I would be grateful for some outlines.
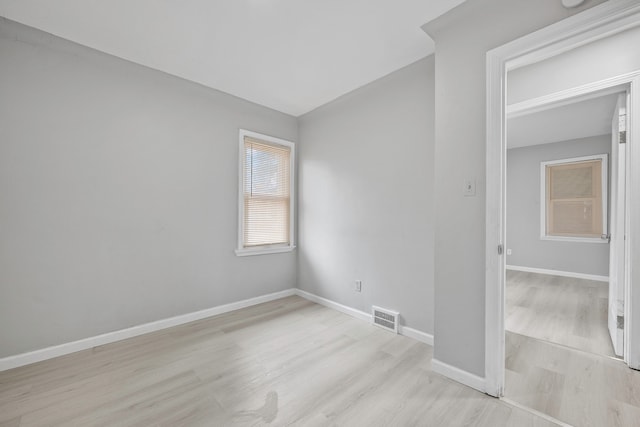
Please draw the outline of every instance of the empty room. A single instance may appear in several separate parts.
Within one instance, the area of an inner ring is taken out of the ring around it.
[[[640,3],[636,0],[568,0],[304,1],[286,0],[88,1],[0,0],[0,426],[223,426],[228,425],[379,426],[635,426],[640,418],[640,161]]]

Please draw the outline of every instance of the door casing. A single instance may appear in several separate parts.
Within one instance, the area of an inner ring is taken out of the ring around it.
[[[620,316],[624,317],[624,305],[628,283],[626,275],[626,241],[624,237],[626,230],[625,206],[626,194],[626,144],[620,140],[620,112],[622,108],[626,112],[628,102],[629,92],[628,90],[618,96],[612,120],[611,137],[611,177],[610,184],[611,188],[610,197],[610,243],[608,309],[608,327],[615,354],[624,357],[625,338],[624,327],[620,327]]]

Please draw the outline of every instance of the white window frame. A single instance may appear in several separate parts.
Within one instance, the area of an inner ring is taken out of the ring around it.
[[[603,235],[608,235],[608,154],[601,154],[599,155],[592,155],[572,158],[541,162],[540,169],[541,172],[540,177],[540,239],[544,240],[570,242],[595,243],[608,243],[608,239],[604,239],[600,237],[576,237],[547,235],[546,230],[547,206],[547,197],[546,167],[550,165],[567,164],[587,161],[602,160],[601,176],[602,188],[602,207]]]
[[[237,256],[247,256],[289,252],[295,250],[295,207],[296,203],[295,176],[295,143],[290,141],[243,129],[239,129],[239,156],[238,163],[239,167],[238,182],[238,232],[237,247],[235,251]],[[257,246],[246,248],[243,246],[244,238],[244,157],[244,141],[245,137],[256,139],[272,144],[288,147],[290,150],[290,170],[290,191],[289,234],[290,238],[289,244],[277,244]]]

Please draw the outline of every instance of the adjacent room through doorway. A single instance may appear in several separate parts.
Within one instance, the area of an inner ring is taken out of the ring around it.
[[[624,237],[627,226],[627,120],[631,85],[623,82],[608,84],[602,79],[579,81],[566,75],[556,78],[553,67],[570,59],[585,69],[594,59],[594,51],[638,40],[640,31],[635,30],[576,49],[509,73],[506,115],[506,258],[504,322],[505,334],[505,367],[504,398],[572,425],[607,425],[612,413],[634,418],[640,415],[640,407],[631,404],[633,384],[638,382],[638,376],[625,362],[625,302],[628,292],[627,242]],[[595,88],[589,89],[587,83],[593,83]]]
[[[621,93],[608,93],[545,109],[538,108],[532,112],[515,110],[508,120],[507,181],[507,265],[505,325],[507,331],[606,356],[615,356],[607,325],[610,246],[609,242],[611,185],[612,119]]]

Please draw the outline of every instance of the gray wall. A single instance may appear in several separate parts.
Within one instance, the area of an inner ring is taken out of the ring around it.
[[[289,288],[295,287],[296,253],[236,258],[238,127],[297,141],[297,121],[293,117],[106,55],[0,18],[0,304],[0,357],[16,354]]]
[[[512,249],[512,255],[507,256],[507,265],[538,268],[605,276],[609,276],[609,245],[600,243],[584,243],[553,241],[540,239],[540,198],[541,190],[540,163],[544,161],[557,160],[596,154],[611,154],[611,135],[604,135],[576,140],[526,147],[510,149],[507,153],[507,238],[506,247]]]
[[[436,57],[435,186],[435,336],[434,357],[442,362],[484,378],[485,366],[485,221],[486,198],[485,185],[486,55],[487,51],[597,4],[601,0],[587,0],[583,6],[566,10],[558,0],[469,0],[423,27],[436,41]],[[473,178],[477,180],[477,197],[464,197],[462,191],[465,178]]]
[[[510,71],[508,75],[508,104],[522,101],[627,73],[640,70],[640,28],[635,28],[580,47],[540,62],[536,63]],[[598,58],[597,62],[592,60]]]
[[[299,154],[300,193],[299,288],[368,313],[372,304],[400,311],[404,324],[427,333],[433,333],[433,176],[434,58],[429,57],[344,96],[301,117],[299,122],[302,145]],[[362,294],[353,291],[353,283],[356,278],[363,281]]]

